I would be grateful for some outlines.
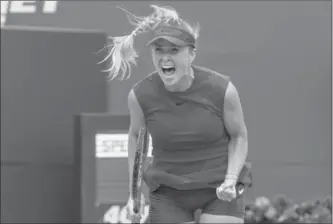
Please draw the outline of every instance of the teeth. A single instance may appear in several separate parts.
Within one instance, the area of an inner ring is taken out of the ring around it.
[[[169,68],[173,68],[173,66],[162,66],[162,68],[169,69]]]

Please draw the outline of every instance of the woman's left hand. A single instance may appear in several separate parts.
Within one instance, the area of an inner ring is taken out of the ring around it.
[[[228,201],[230,202],[231,201],[237,197],[236,186],[237,180],[233,179],[226,179],[216,190],[217,197],[221,200]]]

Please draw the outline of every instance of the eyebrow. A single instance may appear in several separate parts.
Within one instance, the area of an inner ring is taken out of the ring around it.
[[[167,47],[175,47],[179,48],[179,46],[173,44],[169,46]],[[165,47],[163,45],[155,44],[155,47]]]

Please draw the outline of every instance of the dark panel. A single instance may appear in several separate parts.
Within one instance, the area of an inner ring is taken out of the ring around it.
[[[97,133],[103,133],[111,131],[119,131],[122,133],[127,133],[129,126],[129,116],[116,116],[109,114],[91,114],[85,113],[75,117],[75,146],[77,162],[80,166],[81,200],[81,223],[91,223],[97,221],[97,210],[98,206],[97,195],[97,172],[95,152],[96,136]],[[117,176],[109,176],[112,178],[117,182]],[[121,167],[113,168],[113,170],[119,169]],[[122,200],[124,198],[120,196]]]
[[[128,158],[97,158],[96,161],[96,201],[101,204],[114,203],[123,203],[128,200],[129,192],[129,187],[128,164]],[[148,165],[152,158],[148,156],[147,161],[144,169],[146,169]]]
[[[103,32],[87,31],[78,31],[26,28],[4,28],[1,32],[1,156],[1,161],[17,161],[32,163],[52,163],[73,164],[73,146],[72,141],[73,115],[84,112],[104,112],[106,108],[106,90],[105,73],[100,73],[103,67],[96,63],[102,59],[102,54],[93,54],[106,44],[106,36]]]
[[[79,223],[79,211],[80,205],[78,187],[76,176],[71,165],[65,166],[49,165],[51,166],[25,165],[7,165],[1,164],[1,223]]]

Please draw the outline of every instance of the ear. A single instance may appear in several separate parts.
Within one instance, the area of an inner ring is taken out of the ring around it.
[[[189,50],[191,57],[190,61],[191,63],[195,60],[196,54],[196,48],[190,47]]]

